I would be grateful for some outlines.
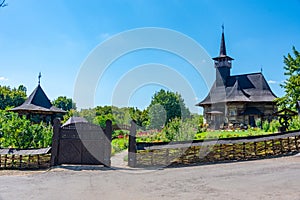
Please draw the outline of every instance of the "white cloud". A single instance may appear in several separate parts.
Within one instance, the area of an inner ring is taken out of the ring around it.
[[[0,81],[7,81],[9,80],[5,77],[0,77]]]
[[[268,82],[267,80],[268,84],[278,84],[280,82],[273,80],[268,80]]]

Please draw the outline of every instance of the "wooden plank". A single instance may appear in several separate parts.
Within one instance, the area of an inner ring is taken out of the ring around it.
[[[291,150],[290,144],[290,140],[288,136],[287,138],[288,148],[288,152],[292,151]]]
[[[137,151],[136,144],[136,123],[133,119],[131,122],[131,126],[130,130],[129,139],[128,156],[128,166],[133,167],[137,166],[136,165],[136,155]]]
[[[4,168],[6,168],[7,162],[7,158],[8,160],[7,154],[5,154],[4,163]]]
[[[169,153],[169,149],[166,149],[165,154],[165,155],[166,160],[165,158],[166,162],[165,164],[168,165],[170,164]]]
[[[265,156],[267,156],[267,141],[265,139],[264,144],[264,148]]]
[[[59,151],[58,153],[59,145],[59,136],[61,123],[59,119],[57,117],[54,121],[53,130],[52,146],[51,153],[51,161],[50,165],[53,166],[57,165],[58,163],[58,155]]]
[[[246,143],[244,141],[243,146],[243,156],[245,160],[246,158]]]
[[[19,158],[19,167],[21,170],[22,166],[22,157],[24,156],[20,155]]]
[[[38,168],[40,168],[40,155],[37,155],[37,158]]]
[[[106,123],[105,132],[104,130],[106,138],[104,138],[104,144],[103,148],[104,154],[104,165],[108,166],[109,168],[111,165],[111,148],[112,132],[112,122],[111,120],[107,120]]]
[[[281,153],[285,152],[282,150],[284,149],[282,139],[281,138],[279,139],[280,143],[280,147]]]
[[[298,141],[297,136],[295,136],[294,139],[296,150],[297,151],[299,152],[299,149],[297,139]],[[298,135],[298,137],[299,137],[299,136]]]

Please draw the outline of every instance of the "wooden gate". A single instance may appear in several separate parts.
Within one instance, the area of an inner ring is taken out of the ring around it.
[[[92,124],[84,122],[74,123],[69,124],[65,126],[61,126],[60,120],[56,119],[54,122],[52,147],[51,156],[51,165],[53,166],[63,164],[79,164],[98,165],[102,164],[106,166],[111,166],[110,156],[111,158],[111,147],[112,125],[111,121],[109,120],[106,121],[106,127],[104,130],[99,126]]]

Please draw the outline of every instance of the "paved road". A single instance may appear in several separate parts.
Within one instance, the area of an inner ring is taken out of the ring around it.
[[[143,169],[138,170],[122,169],[112,170],[101,167],[96,167],[92,170],[88,167],[70,167],[58,168],[45,172],[27,173],[20,175],[0,175],[0,199],[6,200],[15,199],[70,199],[74,200],[79,199],[300,199],[300,156],[287,157],[272,159],[234,163],[211,165],[176,168],[168,168],[159,170]]]

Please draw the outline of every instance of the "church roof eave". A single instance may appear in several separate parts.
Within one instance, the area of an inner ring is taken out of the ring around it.
[[[51,114],[58,113],[63,114],[67,112],[63,110],[52,105],[51,101],[49,99],[43,90],[40,85],[40,80],[38,85],[25,101],[23,104],[17,107],[10,109],[10,111],[21,113],[27,113],[25,112],[32,113],[38,113]]]

